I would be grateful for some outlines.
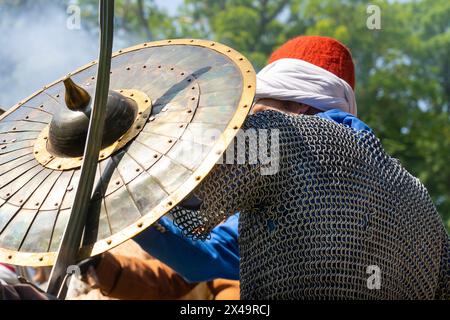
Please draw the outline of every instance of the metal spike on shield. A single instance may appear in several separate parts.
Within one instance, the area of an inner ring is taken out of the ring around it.
[[[54,266],[52,292],[57,292],[68,264],[74,263],[109,250],[143,231],[189,195],[211,170],[243,123],[250,110],[255,93],[256,79],[252,65],[243,55],[225,45],[212,41],[189,39],[168,40],[146,43],[116,52],[108,60],[108,48],[111,44],[108,30],[112,15],[111,1],[100,1],[102,34],[102,43],[99,62],[94,61],[44,88],[16,105],[0,117],[0,261],[14,265],[37,266]],[[89,178],[89,160],[93,160],[92,183]],[[104,73],[110,62],[109,83]],[[106,96],[104,86],[110,90],[102,103],[102,92]],[[69,248],[75,244],[73,255]],[[100,125],[104,116],[104,128]]]

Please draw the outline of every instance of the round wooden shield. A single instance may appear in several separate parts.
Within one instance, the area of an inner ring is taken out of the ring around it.
[[[140,111],[130,135],[119,140],[100,155],[92,198],[79,259],[100,254],[131,238],[151,225],[186,197],[202,180],[214,166],[243,123],[252,105],[255,92],[256,78],[253,67],[243,55],[220,43],[202,40],[178,39],[141,44],[115,53],[112,60],[110,89],[140,100]],[[22,101],[0,117],[0,261],[16,265],[48,266],[54,263],[64,229],[68,220],[76,191],[78,183],[82,158],[55,157],[46,151],[46,132],[54,114],[61,108],[65,108],[63,77]],[[96,85],[97,62],[94,61],[69,75],[73,81],[92,94]],[[114,126],[113,122],[105,126]]]

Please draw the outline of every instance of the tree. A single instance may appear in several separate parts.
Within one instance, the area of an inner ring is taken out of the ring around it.
[[[154,0],[115,0],[115,33],[118,37],[131,39],[131,42],[135,42],[152,41],[160,39],[176,37],[176,28],[175,21],[156,5]],[[98,0],[78,0],[77,3],[81,6],[83,17],[88,23],[91,28],[98,26]]]
[[[184,7],[181,8],[181,16],[189,17],[189,22],[181,25],[181,29],[183,34],[216,40],[226,44],[237,49],[249,58],[254,64],[256,68],[262,68],[266,62],[267,57],[276,45],[285,40],[284,32],[283,15],[287,13],[291,1],[285,0],[261,0],[257,1],[247,0],[220,0],[222,1],[210,0],[203,1],[195,0],[186,0]]]

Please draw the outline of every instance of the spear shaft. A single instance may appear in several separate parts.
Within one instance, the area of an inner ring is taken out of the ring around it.
[[[100,47],[97,76],[97,82],[94,99],[85,148],[80,177],[71,211],[70,216],[63,234],[55,264],[52,270],[47,291],[48,293],[61,299],[65,298],[67,291],[66,280],[69,266],[76,265],[82,237],[85,225],[94,183],[98,159],[102,141],[109,88],[113,37],[114,11],[114,0],[100,0],[99,6],[100,20]]]

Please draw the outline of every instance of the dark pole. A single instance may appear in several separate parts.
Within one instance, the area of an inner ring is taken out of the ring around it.
[[[94,100],[84,154],[80,178],[70,216],[65,229],[54,266],[52,270],[47,291],[48,293],[61,299],[64,299],[67,292],[67,287],[65,281],[68,267],[77,263],[77,256],[79,251],[89,205],[93,188],[99,154],[101,146],[109,87],[113,36],[114,12],[114,0],[100,0],[99,8],[100,18],[100,48],[97,77],[97,83]]]

